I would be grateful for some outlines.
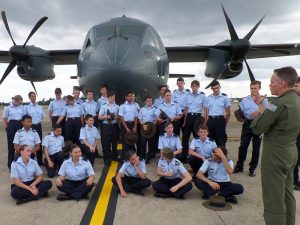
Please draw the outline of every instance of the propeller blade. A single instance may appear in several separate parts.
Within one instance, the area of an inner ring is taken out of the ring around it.
[[[33,81],[30,81],[33,88],[37,96],[38,96],[38,94],[34,84]]]
[[[255,78],[252,72],[250,67],[247,62],[245,58],[244,57],[244,61],[245,61],[249,76],[251,81],[254,81],[255,79]]]
[[[239,38],[230,19],[227,14],[223,6],[223,4],[221,4],[222,8],[226,21],[228,28],[231,38],[231,40],[238,40]]]
[[[2,83],[8,75],[14,68],[17,64],[15,60],[12,60],[6,69],[0,81],[0,86]]]
[[[260,24],[267,14],[265,14],[260,20],[251,30],[244,38],[244,39],[249,40]]]
[[[48,18],[49,17],[44,17],[40,19],[33,28],[27,38],[24,44],[23,43],[23,47],[25,47],[27,43],[32,36],[40,27]]]
[[[11,34],[7,20],[6,16],[5,11],[2,11],[1,13],[4,24],[9,35],[14,45],[16,45],[16,44]]]
[[[26,74],[29,78],[31,84],[37,96],[37,92],[34,84],[32,80],[31,79],[28,69],[28,65],[25,61],[21,61],[21,64]]]

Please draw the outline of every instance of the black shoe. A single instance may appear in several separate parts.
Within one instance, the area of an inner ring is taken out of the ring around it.
[[[209,199],[209,197],[205,194],[203,192],[202,199],[205,200]]]
[[[64,194],[60,194],[57,196],[57,200],[62,201],[71,200],[74,198],[70,195]]]
[[[295,183],[294,190],[300,191],[300,181],[299,181]]]
[[[134,190],[131,192],[137,195],[144,196],[144,193],[142,189],[136,189],[138,190]]]
[[[238,166],[237,165],[234,169],[233,173],[238,173],[243,172],[243,168]]]
[[[235,204],[239,203],[238,202],[235,196],[229,196],[225,198],[225,201],[229,203]]]
[[[88,194],[86,195],[81,197],[81,199],[89,200],[90,199]]]
[[[41,197],[48,198],[49,197],[49,193],[47,192]]]
[[[249,173],[250,178],[251,177],[255,177],[256,175],[256,170],[250,170]]]
[[[161,193],[155,193],[154,196],[158,198],[169,198],[173,196],[167,194]]]
[[[30,197],[22,199],[17,199],[16,202],[17,205],[23,204],[29,202],[33,200],[33,199],[30,195]]]

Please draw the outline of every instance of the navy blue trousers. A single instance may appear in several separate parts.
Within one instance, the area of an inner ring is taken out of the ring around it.
[[[52,182],[48,180],[43,180],[37,185],[36,186],[39,191],[38,195],[34,195],[29,191],[25,189],[19,187],[14,184],[11,185],[11,196],[15,199],[23,199],[31,197],[38,199],[43,196],[44,196],[47,191],[52,188]],[[29,185],[35,181],[33,179],[32,181],[24,182],[23,183],[27,185]]]
[[[57,186],[57,189],[62,192],[63,192],[68,195],[71,195],[74,199],[78,201],[79,200],[82,198],[86,197],[89,192],[91,192],[92,188],[93,188],[93,184],[88,186],[86,183],[86,181],[87,179],[76,181],[66,179],[62,182],[62,186]]]
[[[47,172],[47,176],[51,178],[53,178],[59,170],[65,158],[65,156],[63,150],[52,155],[49,155],[49,157],[54,164],[54,167],[50,167],[48,166],[48,162],[46,158],[44,160],[44,164],[46,168]]]
[[[125,191],[126,192],[133,192],[138,191],[142,189],[149,188],[147,187],[151,186],[151,180],[147,179],[149,178],[143,179],[139,177],[133,177],[124,175],[122,178],[122,184]],[[117,185],[118,186],[116,181],[116,177],[113,177],[112,180],[113,184]]]
[[[10,120],[6,129],[7,135],[8,154],[8,159],[7,164],[8,168],[10,168],[12,163],[14,159],[15,149],[14,151],[14,146],[13,142],[15,134],[18,130],[22,128],[22,126],[21,121],[17,120]]]

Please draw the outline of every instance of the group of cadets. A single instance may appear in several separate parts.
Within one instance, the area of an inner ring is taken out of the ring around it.
[[[63,100],[61,88],[55,88],[55,98],[48,107],[49,115],[52,125],[53,131],[44,137],[41,148],[42,133],[41,122],[45,115],[43,109],[36,102],[36,96],[34,92],[29,93],[30,104],[22,106],[23,98],[19,95],[12,98],[12,104],[5,108],[3,114],[4,125],[7,131],[8,153],[8,167],[11,171],[13,182],[11,194],[13,198],[17,199],[17,204],[26,202],[46,196],[52,185],[50,181],[43,181],[40,165],[45,165],[47,172],[47,176],[51,178],[58,174],[56,185],[58,189],[64,193],[57,196],[57,200],[63,200],[87,198],[93,186],[94,178],[93,168],[95,157],[98,153],[97,146],[100,139],[98,126],[101,134],[104,163],[109,166],[112,160],[118,160],[124,163],[113,181],[118,187],[122,197],[128,197],[128,192],[143,195],[143,189],[150,186],[151,182],[146,176],[146,165],[154,158],[156,153],[160,151],[160,158],[158,162],[157,175],[161,178],[152,184],[156,197],[168,197],[183,198],[184,194],[192,189],[191,181],[194,179],[196,187],[204,191],[203,198],[207,198],[217,193],[225,197],[227,201],[233,203],[238,202],[234,196],[243,193],[243,187],[239,184],[234,184],[230,182],[229,174],[243,172],[243,165],[246,158],[248,146],[252,138],[253,150],[249,171],[249,176],[255,176],[258,162],[261,139],[261,135],[255,135],[250,127],[251,122],[259,111],[251,94],[242,100],[240,107],[244,114],[245,120],[243,125],[237,165],[233,168],[233,162],[227,156],[226,142],[227,138],[226,129],[230,116],[230,102],[228,96],[220,91],[221,87],[218,81],[212,82],[211,86],[212,94],[206,97],[204,93],[199,91],[200,83],[196,80],[191,82],[191,91],[184,88],[185,84],[183,78],[178,78],[177,83],[178,89],[172,93],[165,84],[159,87],[160,95],[154,102],[151,96],[145,97],[145,106],[141,108],[135,101],[135,93],[129,90],[125,97],[126,101],[120,106],[115,103],[115,93],[108,91],[104,84],[100,89],[101,96],[98,101],[94,101],[94,93],[90,90],[86,91],[86,101],[79,99],[80,91],[76,86],[73,90],[73,96],[69,95]],[[150,136],[139,135],[141,129],[148,129],[150,124],[156,128],[156,132]],[[260,89],[260,81],[253,81],[250,86],[251,93]],[[128,134],[138,135],[136,145],[126,141]],[[117,144],[120,132],[122,143],[122,154],[118,157]],[[188,163],[193,171],[193,177],[188,173],[182,163]],[[65,141],[71,141],[74,145],[66,152]],[[189,144],[191,132],[194,137]],[[182,142],[178,138],[182,131]]]

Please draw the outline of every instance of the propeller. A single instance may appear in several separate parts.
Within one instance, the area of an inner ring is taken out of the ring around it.
[[[49,17],[42,17],[35,25],[32,29],[23,45],[17,45],[13,38],[10,30],[5,12],[6,11],[2,11],[1,14],[5,27],[14,45],[9,50],[9,54],[12,59],[5,71],[0,81],[0,86],[2,83],[13,69],[16,65],[21,66],[22,66],[32,86],[37,94],[36,89],[28,69],[28,63],[27,61],[30,56],[31,58],[31,56],[26,46],[27,43],[34,34],[48,18]],[[31,55],[34,57],[40,57],[37,55]]]

